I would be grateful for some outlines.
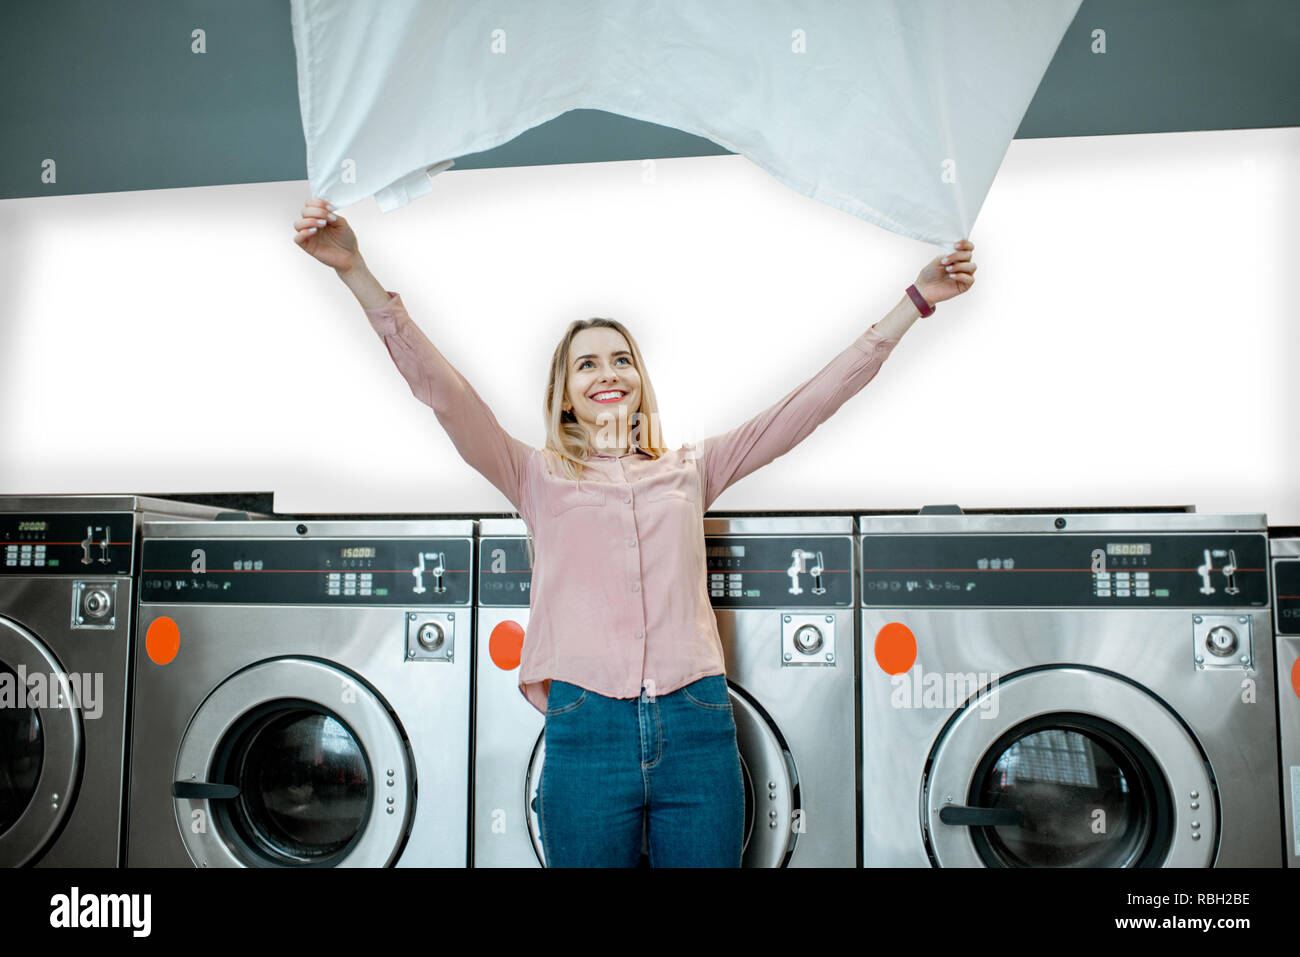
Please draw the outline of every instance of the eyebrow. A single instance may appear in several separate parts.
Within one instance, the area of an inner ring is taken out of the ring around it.
[[[599,356],[592,354],[587,354],[578,357],[573,361],[576,362],[590,358],[595,359]],[[621,355],[625,355],[631,357],[631,353],[625,350],[621,350],[610,354],[613,357],[617,357]]]

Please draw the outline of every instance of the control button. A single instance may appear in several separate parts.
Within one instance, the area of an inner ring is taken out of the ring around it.
[[[1108,588],[1098,588],[1097,593],[1097,597],[1111,597],[1111,590]]]
[[[373,594],[372,589],[370,585],[362,585],[359,594],[362,596],[369,596]]]
[[[1141,597],[1148,597],[1150,593],[1150,588],[1144,588],[1140,587],[1135,589],[1136,596]]]
[[[327,590],[328,595],[336,596],[340,595],[340,587],[337,585],[330,585]]]
[[[1149,580],[1149,572],[1136,572],[1134,577],[1138,580],[1146,581]]]
[[[742,574],[738,573],[732,573],[728,575],[728,581],[738,583],[742,581]]]
[[[711,573],[709,577],[711,582],[720,582],[724,581],[726,576],[721,573]]]
[[[35,566],[40,567],[45,567],[45,561],[43,557],[37,557],[34,561]]]
[[[344,573],[344,582],[355,582],[357,578],[356,573]]]
[[[1124,580],[1122,581],[1126,581],[1130,578],[1129,572],[1125,571],[1114,572],[1117,581]]]
[[[1130,597],[1130,590],[1127,586],[1122,588],[1117,588],[1115,593],[1117,597]]]
[[[335,583],[340,582],[341,578],[340,573],[335,572],[333,573],[328,573],[327,578],[328,582]]]
[[[35,549],[35,554],[40,555],[44,554],[46,550],[46,545],[37,545]]]
[[[364,573],[360,575],[360,581],[364,583],[365,582],[372,582],[373,578],[373,573]]]
[[[20,567],[27,567],[31,565],[31,559],[27,557],[23,557],[19,563]]]
[[[32,545],[23,545],[19,548],[22,554],[30,554],[32,551]]]
[[[344,596],[355,596],[357,592],[355,585],[345,585],[343,592]]]

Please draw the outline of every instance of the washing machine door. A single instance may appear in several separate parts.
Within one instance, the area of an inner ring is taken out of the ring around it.
[[[1108,673],[1080,668],[1054,668],[1016,674],[983,691],[952,718],[934,749],[922,794],[923,824],[931,857],[938,866],[1043,867],[1210,866],[1218,834],[1216,798],[1203,752],[1178,718],[1146,690]]]
[[[0,617],[0,866],[21,867],[41,853],[57,833],[75,800],[82,760],[83,737],[80,712],[75,702],[67,699],[54,676],[65,674],[52,653],[33,633],[11,619]],[[39,686],[28,683],[38,679]]]
[[[215,689],[194,714],[180,745],[173,787],[177,824],[189,853],[198,866],[373,867],[391,865],[405,842],[414,805],[415,780],[404,736],[382,701],[356,676],[339,667],[317,660],[286,658],[261,663],[236,674]]]
[[[729,687],[744,783],[745,806],[742,867],[785,867],[792,855],[800,827],[791,825],[794,809],[799,807],[799,787],[794,761],[781,736],[764,715],[743,695],[733,687]],[[545,863],[536,798],[539,790],[545,751],[544,733],[538,737],[530,760],[524,790],[531,840],[539,862]],[[648,858],[648,850],[643,839],[643,857]]]

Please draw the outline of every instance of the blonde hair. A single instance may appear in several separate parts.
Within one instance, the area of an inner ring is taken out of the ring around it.
[[[563,400],[567,394],[571,344],[577,333],[590,328],[609,328],[621,334],[627,342],[640,378],[640,408],[630,416],[628,425],[637,447],[656,460],[668,451],[662,444],[657,399],[637,342],[628,330],[616,320],[598,317],[571,322],[553,353],[544,394],[543,413],[546,425],[546,438],[542,452],[548,461],[548,469],[554,463],[562,476],[574,482],[580,482],[591,448],[588,435],[571,411],[562,411]],[[535,564],[531,531],[528,535],[529,562]]]
[[[572,412],[562,411],[563,399],[567,394],[569,362],[572,342],[577,333],[590,328],[610,328],[622,335],[627,342],[641,381],[641,407],[633,413],[629,426],[640,440],[636,445],[656,460],[668,451],[661,446],[657,399],[638,345],[628,330],[614,319],[593,318],[571,322],[554,353],[545,391],[543,413],[546,424],[546,440],[543,451],[550,452],[566,478],[579,481],[591,450],[588,436]]]

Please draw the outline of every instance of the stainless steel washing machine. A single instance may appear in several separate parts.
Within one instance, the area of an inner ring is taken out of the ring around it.
[[[854,543],[852,515],[704,519],[710,595],[724,651],[746,782],[746,864],[752,866],[854,867],[859,861],[854,839],[857,829],[855,664],[856,660]]]
[[[468,835],[472,521],[353,521],[305,519],[227,524],[146,523],[144,532],[127,866],[467,866]]]
[[[147,497],[95,495],[87,496],[0,496],[0,866],[112,867],[120,865],[131,639],[134,616],[134,575],[138,568],[138,531],[142,520],[166,517],[212,520],[221,509]]]
[[[1271,565],[1273,573],[1278,710],[1281,766],[1283,856],[1288,867],[1300,867],[1300,529],[1291,529],[1282,537],[1270,537]]]
[[[472,862],[475,867],[537,867],[544,861],[534,804],[539,778],[529,772],[535,760],[539,771],[544,718],[518,691],[518,674],[522,645],[529,621],[531,566],[526,543],[527,523],[516,519],[483,519],[478,522],[478,568],[475,625],[473,824]]]
[[[724,653],[746,789],[744,867],[855,866],[856,852],[853,517],[704,519],[711,600]],[[524,541],[526,526],[519,520],[480,521],[479,596],[476,612],[475,866],[535,866],[544,860],[534,803],[545,757],[543,717],[518,693],[518,655],[527,628],[529,568]]]
[[[1263,515],[1063,514],[861,516],[862,612],[863,861],[868,866],[1279,866],[1277,748],[1266,529]]]

